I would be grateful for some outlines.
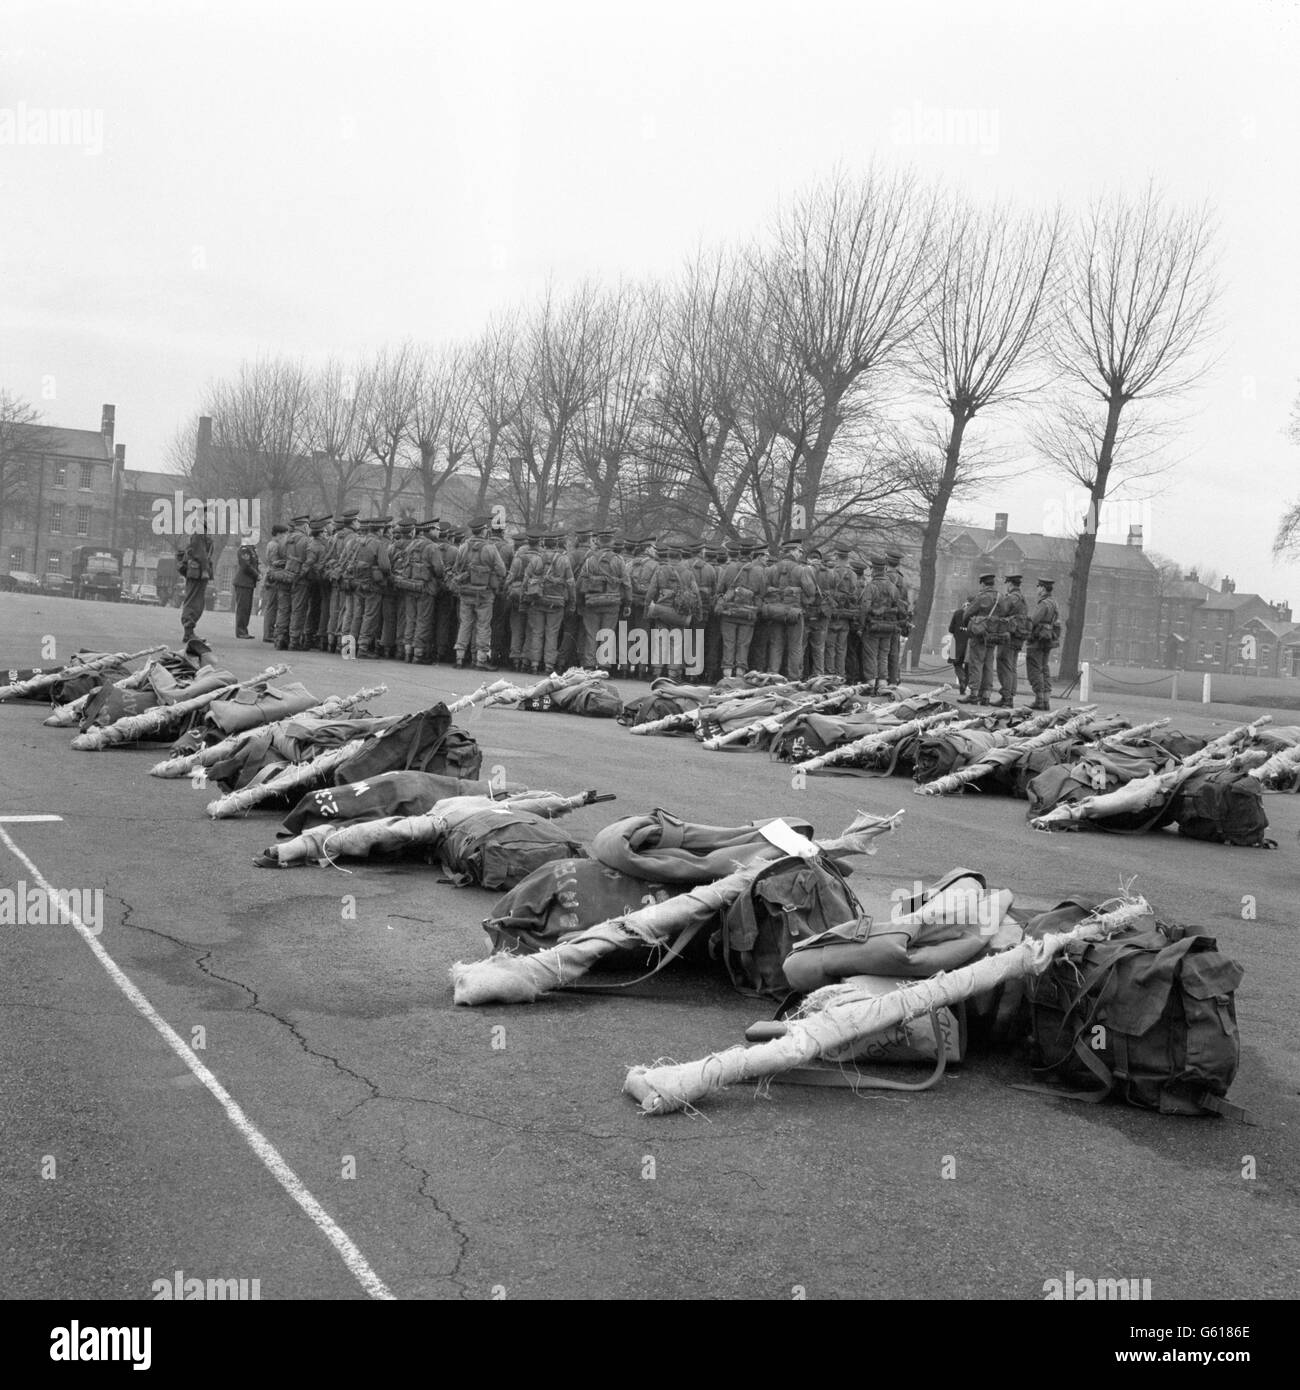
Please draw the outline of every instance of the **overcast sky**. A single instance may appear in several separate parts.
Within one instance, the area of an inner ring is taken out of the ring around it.
[[[1104,190],[1139,190],[1153,175],[1173,201],[1214,204],[1222,231],[1223,327],[1218,366],[1189,400],[1189,422],[1163,493],[1123,518],[1145,524],[1148,548],[1231,572],[1239,586],[1300,605],[1300,565],[1274,566],[1268,550],[1280,511],[1300,494],[1300,450],[1283,435],[1300,380],[1300,8],[1293,0],[1233,0],[1233,4],[1099,0],[1067,7],[1038,0],[732,3],[363,3],[202,0],[0,3],[0,385],[29,398],[52,424],[97,428],[101,401],[113,401],[129,465],[154,468],[209,379],[266,350],[319,359],[409,337],[433,340],[473,335],[494,309],[535,296],[545,280],[670,274],[702,242],[744,238],[765,226],[777,201],[837,166],[906,162],[980,196],[1077,207]],[[1022,445],[1023,475],[966,512],[984,525],[1005,509],[1014,528],[1039,531],[1069,500]],[[32,111],[86,111],[74,144],[33,144]],[[933,113],[969,113],[963,139],[928,140]]]

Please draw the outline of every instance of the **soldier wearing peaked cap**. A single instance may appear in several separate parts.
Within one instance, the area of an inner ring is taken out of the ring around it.
[[[330,649],[350,658],[355,655],[355,645],[352,636],[357,597],[354,570],[354,560],[361,538],[361,527],[357,508],[343,512],[343,525],[336,537],[336,547],[331,566],[335,598],[331,620]]]
[[[506,575],[493,599],[492,642],[491,662],[497,669],[507,664],[509,656],[511,611],[507,590],[507,583],[514,556],[514,547],[506,536],[504,521],[494,524],[489,531],[489,537],[501,556]]]
[[[887,562],[886,577],[894,586],[898,598],[897,609],[897,630],[890,638],[888,658],[888,678],[890,686],[896,686],[901,678],[901,654],[903,641],[910,635],[912,624],[912,612],[909,587],[902,571],[903,552],[896,548],[890,548],[884,553]]]
[[[1050,665],[1052,649],[1059,644],[1061,633],[1058,606],[1053,596],[1054,581],[1048,578],[1040,578],[1037,582],[1037,602],[1030,619],[1030,630],[1026,648],[1026,672],[1035,696],[1032,708],[1044,711],[1051,710],[1050,700],[1052,691]]]
[[[889,638],[896,632],[898,607],[896,588],[887,577],[887,559],[883,556],[873,556],[870,562],[872,575],[863,590],[860,606],[863,633],[861,681],[870,682],[874,694],[888,681]]]
[[[594,544],[575,576],[577,594],[582,610],[582,664],[589,669],[597,669],[597,650],[601,629],[616,629],[618,618],[630,615],[631,590],[625,561],[612,548],[613,528],[601,527],[594,532]]]
[[[979,576],[980,589],[964,609],[963,622],[968,634],[966,661],[968,692],[959,702],[989,705],[995,670],[997,651],[996,639],[990,636],[989,629],[999,597],[995,588],[995,573],[987,572]]]
[[[354,556],[353,567],[357,588],[357,602],[354,609],[352,634],[356,657],[363,659],[379,658],[383,627],[383,597],[391,571],[389,545],[383,531],[392,523],[392,516],[367,518]]]
[[[291,528],[284,538],[282,551],[284,558],[283,572],[286,591],[277,610],[276,647],[280,650],[292,650],[292,636],[301,633],[305,620],[309,598],[302,570],[309,536],[310,515],[304,514],[291,518]]]
[[[521,536],[515,548],[507,574],[505,589],[509,621],[508,660],[512,669],[520,672],[524,666],[529,612],[538,596],[534,593],[524,594],[524,582],[530,561],[542,552],[542,530],[534,526]]]
[[[1022,575],[1015,574],[1005,576],[1004,592],[998,601],[986,630],[986,639],[997,642],[996,668],[1000,691],[999,704],[1003,707],[1012,707],[1017,692],[1019,655],[1030,632],[1030,623],[1025,600],[1021,591]]]
[[[812,573],[817,592],[813,600],[805,605],[804,648],[801,669],[808,678],[819,677],[827,673],[826,654],[831,613],[829,586],[831,572],[824,562],[822,550],[814,546],[806,549],[806,562]]]
[[[243,536],[237,554],[237,567],[232,586],[235,600],[234,608],[235,636],[240,639],[252,640],[252,634],[247,630],[251,615],[254,590],[260,578],[260,563],[254,539],[251,534]]]
[[[818,590],[812,569],[802,559],[802,537],[792,536],[782,543],[780,559],[769,567],[766,579],[766,598],[764,616],[769,622],[767,660],[768,669],[785,675],[789,679],[798,681],[802,676],[805,613],[812,610],[818,599]]]
[[[825,669],[827,674],[844,678],[846,674],[846,662],[851,628],[857,622],[860,597],[859,585],[850,563],[850,547],[842,542],[835,549],[834,563],[827,571],[823,585],[829,612],[825,651]]]
[[[660,658],[659,669],[662,674],[678,679],[685,675],[685,646],[686,630],[694,626],[699,612],[700,598],[694,572],[685,556],[685,548],[680,540],[673,540],[660,547],[661,555],[651,579],[646,598],[646,616],[652,672],[654,655]]]
[[[322,596],[321,649],[328,652],[337,650],[340,624],[344,600],[344,592],[339,573],[339,559],[351,534],[349,512],[341,511],[334,516],[322,559],[321,572],[324,588]]]
[[[559,534],[551,533],[540,537],[541,550],[528,558],[523,574],[522,583],[526,617],[525,641],[522,668],[539,673],[556,669],[562,618],[576,603],[576,589],[568,553]]]
[[[284,571],[286,562],[284,548],[288,527],[283,523],[277,523],[272,526],[266,554],[266,575],[263,590],[263,626],[262,641],[273,643],[276,639],[279,608],[287,601],[288,591]]]
[[[735,542],[736,553],[721,570],[715,610],[719,618],[721,650],[721,673],[723,677],[741,675],[750,668],[751,648],[755,627],[766,595],[767,568],[758,554],[759,542]]]
[[[329,588],[325,574],[330,548],[333,524],[332,514],[325,513],[311,518],[309,524],[310,534],[305,566],[309,587],[309,603],[302,641],[304,650],[326,649],[328,640]]]
[[[557,669],[563,670],[578,664],[582,648],[583,616],[584,603],[581,591],[576,582],[588,555],[592,549],[592,532],[591,528],[580,527],[573,531],[568,553],[570,568],[575,580],[575,603],[572,609],[566,609],[562,621],[557,662]]]

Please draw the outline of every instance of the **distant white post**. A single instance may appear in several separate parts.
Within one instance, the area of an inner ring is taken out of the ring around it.
[[[1203,705],[1211,703],[1211,672],[1206,672],[1203,677],[1202,700]]]
[[[1091,677],[1090,662],[1083,661],[1080,668],[1080,703],[1086,704],[1090,702],[1091,692]]]

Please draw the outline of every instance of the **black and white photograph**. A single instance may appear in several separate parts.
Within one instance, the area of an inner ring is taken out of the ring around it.
[[[944,1323],[989,1337],[1002,1304],[1089,1304],[1016,1313],[1014,1341],[1037,1365],[1263,1364],[1282,1347],[1279,1306],[1300,1296],[1300,0],[1106,0],[1059,6],[1020,0],[663,0],[652,7],[591,0],[0,0],[0,1283],[34,1367],[84,1360],[168,1375],[252,1364],[242,1328],[326,1328],[324,1302],[877,1302],[906,1339]],[[392,1311],[363,1324],[398,1345],[428,1325]]]

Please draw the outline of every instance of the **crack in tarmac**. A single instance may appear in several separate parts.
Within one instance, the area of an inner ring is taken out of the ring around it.
[[[445,1220],[457,1243],[457,1254],[451,1270],[444,1277],[455,1286],[461,1299],[469,1300],[472,1296],[467,1283],[459,1273],[469,1250],[470,1240],[468,1233],[460,1222],[425,1185],[433,1182],[432,1174],[420,1164],[407,1156],[411,1140],[404,1140],[399,1155],[400,1161],[406,1166],[421,1175],[417,1190],[419,1195],[431,1203],[435,1211]]]

